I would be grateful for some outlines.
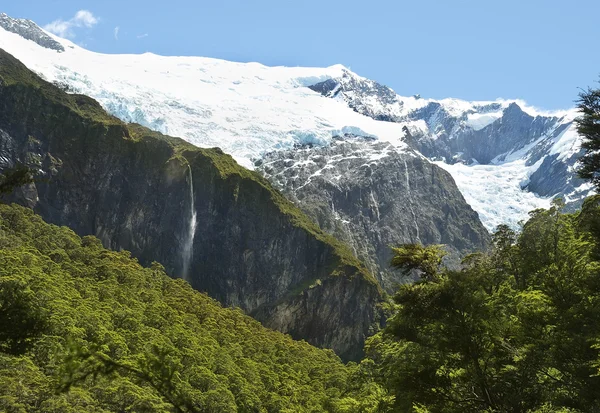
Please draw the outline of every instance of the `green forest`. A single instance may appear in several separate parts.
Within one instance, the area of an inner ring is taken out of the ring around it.
[[[205,295],[195,291],[184,281],[169,278],[159,263],[143,269],[127,252],[115,252],[104,249],[95,237],[80,238],[67,228],[47,224],[30,210],[16,205],[0,205],[0,412],[250,412],[355,411],[365,405],[368,412],[382,393],[376,385],[352,386],[351,382],[358,373],[355,365],[345,366],[331,350],[322,350],[267,329],[237,309],[226,309]]]
[[[549,210],[534,210],[519,234],[504,225],[495,232],[493,251],[466,256],[461,271],[449,271],[440,266],[443,248],[406,245],[395,249],[394,266],[421,270],[422,281],[400,287],[389,307],[393,315],[384,329],[368,340],[363,361],[344,365],[331,350],[322,350],[267,329],[237,309],[224,308],[183,281],[169,278],[159,263],[143,269],[127,252],[108,251],[94,236],[80,238],[67,228],[47,224],[30,210],[20,206],[0,205],[0,410],[8,412],[320,412],[595,412],[600,410],[600,195],[588,199],[579,213],[564,214],[558,201]]]
[[[395,264],[422,269],[423,281],[400,287],[394,298],[395,315],[389,320],[386,329],[369,340],[366,347],[368,356],[362,363],[370,369],[372,376],[395,396],[394,412],[593,412],[600,411],[600,223],[600,196],[587,199],[580,213],[561,214],[561,201],[548,210],[534,210],[519,235],[506,226],[500,226],[494,235],[494,248],[489,254],[477,253],[465,258],[462,271],[440,270],[441,249],[434,247],[403,247],[396,249]]]

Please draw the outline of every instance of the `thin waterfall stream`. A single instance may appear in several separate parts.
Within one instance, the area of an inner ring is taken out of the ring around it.
[[[189,273],[191,264],[193,257],[193,243],[195,235],[197,223],[197,215],[195,207],[195,200],[192,171],[190,166],[188,163],[189,179],[189,208],[187,231],[184,240],[182,252],[182,275],[185,280],[189,282]]]

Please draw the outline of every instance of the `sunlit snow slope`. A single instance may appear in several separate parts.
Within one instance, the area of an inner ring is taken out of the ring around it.
[[[247,167],[251,167],[250,159],[260,157],[265,151],[291,147],[297,143],[327,144],[333,136],[347,133],[376,136],[401,145],[402,125],[379,122],[355,112],[343,104],[324,98],[305,87],[340,74],[344,67],[309,68],[267,67],[257,63],[238,63],[215,59],[196,57],[164,57],[148,53],[141,55],[108,55],[91,52],[63,39],[58,39],[66,48],[62,53],[42,47],[17,35],[0,29],[0,46],[51,82],[62,84],[70,91],[88,95],[98,100],[109,112],[126,121],[135,122],[167,134],[181,137],[201,147],[220,147]]]
[[[246,167],[253,167],[253,161],[274,150],[293,148],[297,144],[328,145],[333,137],[347,135],[368,137],[389,142],[401,152],[409,145],[431,159],[446,159],[438,163],[453,175],[461,191],[489,229],[501,222],[515,223],[524,218],[530,209],[547,206],[555,188],[551,185],[539,195],[521,189],[531,177],[536,184],[540,179],[534,174],[551,156],[554,163],[561,156],[571,159],[580,147],[571,123],[573,114],[540,114],[516,101],[471,102],[449,99],[438,101],[397,95],[390,89],[355,74],[340,65],[324,68],[269,67],[256,63],[238,63],[202,57],[164,57],[148,53],[141,55],[109,55],[90,52],[70,42],[47,33],[31,22],[0,15],[0,47],[12,54],[31,69],[70,92],[84,94],[95,98],[111,113],[125,121],[138,123],[170,135],[179,136],[201,147],[219,146]],[[487,165],[475,165],[471,156],[461,156],[469,151],[453,147],[451,142],[460,142],[466,136],[478,139],[500,131],[508,122],[524,116],[532,117],[531,125],[542,128],[519,145],[511,146],[504,156],[529,147],[522,158],[499,156]],[[577,194],[569,187],[573,197],[585,195],[588,191],[577,186]]]

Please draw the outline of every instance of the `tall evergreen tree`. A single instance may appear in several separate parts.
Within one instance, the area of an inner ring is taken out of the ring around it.
[[[394,398],[392,412],[447,413],[600,413],[600,267],[599,196],[586,200],[582,212],[562,214],[563,200],[556,200],[548,210],[539,209],[532,212],[519,234],[502,224],[493,235],[494,244],[489,252],[469,255],[460,270],[450,270],[439,266],[439,255],[428,247],[405,245],[395,248],[392,267],[421,270],[422,276],[418,282],[400,286],[394,297],[393,315],[384,329],[366,342],[366,358],[360,365]]]
[[[582,166],[579,171],[579,175],[584,179],[590,180],[597,189],[600,188],[600,89],[595,89],[589,88],[579,94],[578,105],[581,115],[577,120],[577,128],[579,133],[584,139],[582,146],[585,150],[585,154],[580,159]]]

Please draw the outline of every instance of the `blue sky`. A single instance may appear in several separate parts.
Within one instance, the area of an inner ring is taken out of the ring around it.
[[[361,75],[388,85],[403,95],[419,94],[434,98],[454,97],[472,100],[486,100],[498,98],[521,98],[539,108],[558,109],[572,106],[579,88],[595,84],[600,73],[600,0],[545,1],[539,0],[468,1],[448,0],[319,0],[225,0],[211,1],[105,0],[101,1],[63,0],[19,0],[4,3],[0,10],[12,16],[32,19],[42,26],[50,23],[90,50],[108,53],[139,53],[148,51],[165,55],[198,55],[238,61],[257,61],[266,65],[325,66],[341,63]],[[80,10],[88,10],[90,14],[74,16]]]

